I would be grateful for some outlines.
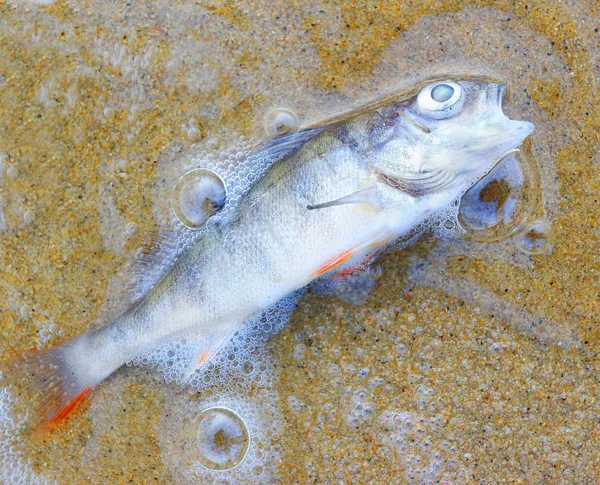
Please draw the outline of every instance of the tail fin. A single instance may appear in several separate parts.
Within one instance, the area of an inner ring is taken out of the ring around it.
[[[69,368],[65,360],[65,346],[58,346],[43,350],[34,349],[18,352],[14,352],[5,359],[2,364],[3,372],[3,379],[14,385],[18,390],[21,396],[31,402],[28,412],[28,419],[32,432],[38,436],[54,429],[76,406],[91,390],[95,383],[87,383],[73,370]]]

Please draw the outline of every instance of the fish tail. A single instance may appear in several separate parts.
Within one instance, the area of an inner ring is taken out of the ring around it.
[[[53,430],[99,382],[93,382],[76,368],[68,363],[68,358],[69,343],[43,350],[34,349],[12,352],[2,363],[2,378],[15,386],[21,396],[29,402],[27,413],[27,420],[33,434],[39,436]]]

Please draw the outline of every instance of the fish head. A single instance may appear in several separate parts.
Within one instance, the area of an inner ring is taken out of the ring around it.
[[[449,80],[429,84],[414,97],[393,107],[396,116],[394,120],[394,136],[388,130],[387,147],[380,146],[381,160],[385,164],[384,170],[418,190],[425,192],[460,187],[465,190],[481,178],[509,153],[517,149],[535,127],[529,122],[512,120],[503,113],[502,104],[506,89],[504,84],[470,81],[453,81]]]

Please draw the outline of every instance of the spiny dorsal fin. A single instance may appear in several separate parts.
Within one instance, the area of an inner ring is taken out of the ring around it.
[[[129,300],[132,304],[144,298],[152,288],[169,270],[173,266],[183,249],[181,233],[184,230],[175,230],[169,231],[163,230],[161,231],[148,231],[142,232],[139,238],[141,242],[140,245],[125,271],[127,278],[125,289],[129,296]]]
[[[305,143],[319,134],[329,126],[319,126],[321,127],[312,128],[303,130],[276,138],[264,146],[259,148],[256,154],[262,157],[268,158],[272,160],[279,160],[296,150]]]

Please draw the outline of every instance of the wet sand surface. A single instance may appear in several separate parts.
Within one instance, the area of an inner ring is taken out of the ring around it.
[[[242,392],[240,414],[250,413],[261,454],[252,455],[253,467],[230,474],[192,471],[181,444],[190,419],[210,400],[210,393],[192,394],[176,383],[165,383],[151,367],[125,367],[107,380],[56,431],[39,444],[20,437],[7,422],[20,411],[1,405],[0,468],[5,483],[115,484],[244,483],[476,483],[596,483],[600,478],[600,391],[598,355],[600,348],[600,203],[600,101],[600,6],[594,1],[469,2],[151,2],[35,2],[0,0],[0,354],[72,337],[104,323],[113,311],[123,308],[117,275],[145,236],[165,218],[169,190],[195,154],[239,144],[241,139],[265,139],[265,118],[273,108],[287,107],[298,115],[303,125],[439,76],[488,76],[506,82],[511,96],[504,109],[510,117],[535,123],[530,150],[539,167],[542,202],[536,213],[551,224],[553,252],[532,257],[519,252],[512,239],[490,244],[426,237],[406,249],[380,257],[381,274],[367,300],[359,306],[308,291],[284,329],[267,344],[275,370],[272,388],[257,385]]]

